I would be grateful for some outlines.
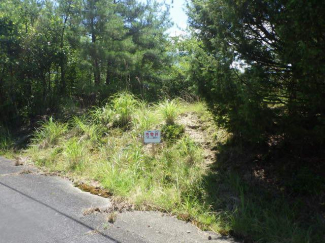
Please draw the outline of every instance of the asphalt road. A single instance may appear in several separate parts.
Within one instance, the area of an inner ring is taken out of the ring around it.
[[[178,220],[173,217],[165,216],[158,212],[127,212],[118,214],[115,223],[111,224],[107,222],[107,214],[100,213],[84,215],[84,211],[92,207],[105,208],[111,207],[110,200],[84,192],[76,188],[67,180],[54,176],[47,176],[38,172],[35,168],[28,166],[14,166],[14,162],[0,157],[0,243],[51,243],[55,242],[70,243],[107,242],[128,242],[132,243],[143,242],[159,242],[163,243],[172,242],[208,242],[229,243],[235,241],[209,232],[202,232],[192,225]]]

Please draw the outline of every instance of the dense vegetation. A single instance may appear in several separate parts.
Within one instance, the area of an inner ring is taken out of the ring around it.
[[[16,0],[7,0],[0,2],[0,115],[2,123],[13,125],[29,122],[31,118],[44,114],[50,114],[59,110],[60,106],[65,105],[73,98],[74,102],[82,106],[95,105],[115,92],[126,89],[147,99],[154,99],[167,96],[176,78],[183,75],[177,71],[182,69],[171,65],[177,61],[173,55],[174,49],[165,32],[170,25],[168,14],[168,6],[154,1],[149,1],[145,4],[134,0],[118,1],[108,0],[66,0],[48,1],[28,0],[24,1]]]
[[[155,1],[115,0],[3,0],[0,3],[0,153],[7,153],[26,141],[24,131],[34,131],[26,150],[21,152],[34,163],[76,178],[98,181],[105,189],[140,208],[172,212],[182,219],[191,221],[204,229],[208,229],[242,238],[249,242],[324,242],[325,222],[325,33],[325,2],[296,0],[192,0],[188,1],[188,13],[191,32],[188,36],[172,37],[165,33],[171,25],[168,15],[169,6]],[[193,139],[184,125],[179,123],[179,116],[192,118],[194,113],[198,122],[190,129],[202,130],[211,137],[203,145]],[[155,150],[141,143],[141,135],[145,129],[162,129],[163,143]],[[204,154],[207,148],[217,156],[214,164],[208,164]],[[180,96],[183,101],[172,99]]]
[[[307,2],[300,0],[289,1],[285,0],[276,1],[260,0],[256,1],[232,0],[209,1],[201,0],[193,0],[190,13],[192,26],[195,30],[196,36],[201,43],[202,51],[196,53],[197,57],[193,63],[193,78],[197,79],[201,93],[207,99],[216,115],[218,122],[234,133],[237,138],[254,143],[261,143],[284,144],[286,150],[301,156],[318,156],[324,152],[325,140],[325,85],[324,75],[325,71],[325,42],[324,35],[325,19],[323,13],[325,9],[325,2],[313,0]]]

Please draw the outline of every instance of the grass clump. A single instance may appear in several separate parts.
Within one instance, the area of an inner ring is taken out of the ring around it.
[[[80,169],[80,166],[82,166],[83,162],[87,156],[83,144],[81,144],[80,140],[78,141],[79,140],[75,137],[72,138],[65,142],[63,149],[63,154],[64,158],[67,163],[67,167],[69,170],[73,170]]]
[[[158,111],[162,116],[165,122],[165,123],[162,128],[162,135],[165,140],[169,142],[173,142],[176,141],[182,137],[185,131],[184,125],[176,124],[176,121],[177,117],[180,113],[180,103],[176,100],[165,100],[159,104],[158,105]]]
[[[166,125],[172,125],[174,124],[178,114],[179,114],[179,106],[176,100],[166,100],[158,104],[158,109],[162,115],[164,120],[165,120]]]
[[[165,140],[171,142],[176,140],[180,138],[181,138],[185,131],[185,129],[183,125],[174,124],[172,125],[166,125],[168,124],[164,125],[161,132],[162,132],[162,135]]]
[[[56,144],[61,136],[67,132],[68,128],[68,124],[58,123],[60,122],[55,122],[51,116],[50,119],[46,122],[44,122],[35,134],[34,140],[37,145],[38,143],[40,147],[45,148],[52,145],[56,145]]]
[[[139,104],[139,101],[131,94],[127,92],[122,92],[124,93],[120,93],[113,97],[113,100],[111,101],[111,105],[114,112],[114,124],[115,126],[124,127],[128,126],[131,123],[133,114]]]
[[[144,102],[140,102],[137,109],[135,110],[132,122],[132,126],[133,126],[135,130],[142,134],[144,131],[153,129],[153,127],[158,126],[156,125],[160,123],[159,118],[156,111],[153,110],[154,107],[150,106],[146,103]]]
[[[97,108],[90,112],[90,116],[93,122],[93,123],[107,125],[112,121],[114,114],[114,112],[109,103],[108,103],[103,107],[101,107]]]
[[[9,151],[13,148],[14,144],[14,141],[9,131],[0,125],[0,155],[9,155],[10,152]]]
[[[79,139],[87,139],[93,142],[94,142],[98,141],[101,137],[103,133],[104,129],[105,128],[95,123],[89,122],[86,121],[78,117],[74,117],[73,120],[73,124],[77,134],[81,135],[81,138]]]

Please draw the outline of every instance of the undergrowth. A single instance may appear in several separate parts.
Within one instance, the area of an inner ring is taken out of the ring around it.
[[[45,166],[54,171],[62,171],[72,176],[81,177],[87,180],[96,180],[113,195],[121,197],[136,205],[138,209],[151,209],[171,212],[183,220],[190,221],[205,230],[212,230],[225,235],[229,234],[244,238],[253,242],[278,243],[322,242],[321,224],[315,221],[305,222],[301,219],[299,213],[302,206],[298,203],[292,205],[284,198],[265,193],[249,186],[236,173],[220,170],[213,170],[205,164],[202,146],[191,139],[182,126],[176,122],[179,114],[187,112],[195,112],[204,120],[209,115],[202,103],[188,104],[177,101],[166,101],[157,105],[149,105],[127,93],[114,96],[104,107],[94,109],[82,117],[75,117],[67,123],[63,124],[52,119],[42,125],[25,155],[30,156],[36,165]],[[143,131],[151,129],[164,129],[165,141],[170,139],[174,142],[166,142],[156,145],[154,149],[149,145],[143,144]],[[227,135],[220,130],[214,134],[210,134],[223,142],[227,142]]]
[[[11,157],[12,150],[13,144],[14,144],[13,139],[9,131],[3,127],[2,127],[0,123],[0,155],[5,155]]]

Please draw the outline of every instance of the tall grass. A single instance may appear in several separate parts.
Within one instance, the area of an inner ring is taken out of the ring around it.
[[[135,111],[134,114],[132,122],[134,128],[142,134],[144,131],[154,129],[154,128],[160,121],[157,112],[150,106],[145,102],[141,101],[143,102],[139,102],[138,107]]]
[[[144,102],[140,102],[130,94],[124,93],[112,97],[110,102],[103,107],[91,112],[90,118],[73,118],[68,131],[68,125],[55,122],[51,119],[42,126],[37,132],[32,146],[26,152],[37,164],[46,166],[54,170],[66,171],[71,175],[99,181],[101,185],[117,196],[122,197],[134,204],[140,209],[154,209],[172,212],[181,219],[192,222],[204,229],[216,231],[223,234],[233,234],[256,242],[279,243],[322,242],[322,229],[312,221],[304,224],[299,217],[299,203],[293,205],[288,203],[284,198],[271,196],[245,184],[237,174],[227,171],[212,171],[205,165],[202,146],[197,144],[188,135],[175,136],[172,143],[164,141],[153,152],[150,145],[144,145],[139,136],[146,129],[160,129],[164,127],[176,127],[175,122],[179,113],[183,108],[175,101],[165,101],[155,106],[150,106]],[[187,111],[196,112],[207,114],[203,105],[187,105]],[[223,135],[217,138],[225,139]],[[162,118],[157,114],[163,114]],[[131,128],[126,131],[125,127]]]
[[[74,117],[73,119],[73,123],[74,127],[77,131],[79,133],[82,135],[81,139],[88,139],[93,142],[95,142],[99,140],[103,132],[103,127],[100,127],[102,126],[95,124],[97,123],[88,122],[78,117]]]
[[[159,103],[157,107],[161,114],[162,114],[163,118],[165,121],[166,125],[172,125],[174,124],[178,114],[179,114],[179,109],[180,109],[177,101],[175,100],[167,100],[167,99],[160,103]]]
[[[80,140],[79,140],[75,137],[72,138],[65,142],[63,149],[63,153],[62,154],[67,163],[67,169],[72,170],[82,169],[81,168],[87,156],[87,152],[86,152],[84,147]]]
[[[4,154],[13,147],[14,143],[13,139],[9,131],[0,125],[0,154]]]
[[[139,103],[137,99],[131,94],[127,92],[123,92],[116,95],[111,102],[112,107],[114,111],[114,118],[115,125],[122,127],[124,127],[130,124],[132,120],[132,116]]]
[[[106,125],[113,121],[114,112],[112,108],[111,108],[109,103],[107,103],[104,107],[100,107],[95,109],[91,111],[90,112],[90,116],[93,122],[96,123],[100,123],[104,125]]]
[[[48,120],[49,121],[43,123],[41,127],[42,128],[39,128],[35,134],[34,141],[35,143],[39,144],[39,146],[43,148],[47,148],[48,146],[55,145],[58,141],[60,137],[68,131],[68,124],[64,124],[57,122],[54,121],[52,117]]]

